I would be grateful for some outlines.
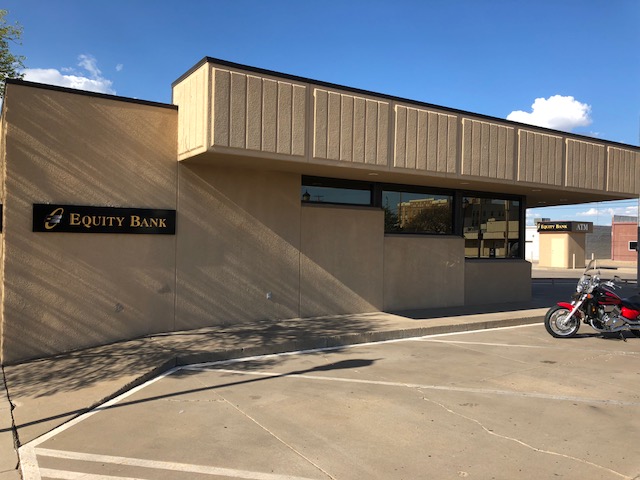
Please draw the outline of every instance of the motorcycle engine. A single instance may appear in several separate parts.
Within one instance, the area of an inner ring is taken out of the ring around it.
[[[621,323],[625,323],[620,319],[620,310],[616,305],[610,312],[606,312],[603,307],[600,307],[599,312],[599,319],[603,329],[608,330],[618,327]]]

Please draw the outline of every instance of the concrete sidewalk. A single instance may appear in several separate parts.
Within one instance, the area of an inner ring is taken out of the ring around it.
[[[360,343],[541,322],[546,311],[556,300],[568,299],[580,271],[562,272],[548,272],[534,280],[531,302],[476,307],[452,308],[402,312],[397,314],[380,312],[308,319],[296,319],[214,327],[191,331],[154,335],[140,339],[92,348],[56,357],[5,367],[0,380],[0,480],[19,479],[16,446],[25,444],[58,426],[174,366],[257,355],[342,346]]]

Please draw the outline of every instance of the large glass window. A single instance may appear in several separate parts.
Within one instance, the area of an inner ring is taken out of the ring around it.
[[[480,258],[521,258],[520,223],[521,204],[520,200],[465,196],[462,203],[463,213],[463,232],[465,240],[465,256]]]
[[[337,204],[354,205],[371,206],[373,199],[373,188],[371,183],[326,178],[312,177],[302,177],[301,200],[306,203],[314,203]]]
[[[481,193],[464,193],[418,186],[402,185],[319,177],[303,176],[300,193],[302,204],[318,204],[360,206],[382,208],[384,215],[384,231],[388,234],[464,235],[465,256],[469,258],[522,258],[524,240],[520,238],[523,218],[523,204],[521,198],[492,196]]]
[[[423,192],[402,190],[385,187],[382,191],[382,206],[385,216],[385,233],[411,233],[434,234],[453,234],[453,196],[449,195]]]

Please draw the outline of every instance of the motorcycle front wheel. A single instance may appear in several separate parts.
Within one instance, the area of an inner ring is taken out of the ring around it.
[[[567,321],[564,319],[569,315],[570,311],[567,307],[555,306],[550,309],[545,316],[545,328],[549,334],[556,338],[566,338],[574,336],[577,333],[580,326],[580,318],[578,312]]]

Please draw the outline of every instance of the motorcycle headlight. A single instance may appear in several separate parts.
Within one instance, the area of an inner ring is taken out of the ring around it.
[[[589,283],[589,279],[583,275],[579,280],[576,287],[576,292],[578,293],[582,293],[585,289]]]

